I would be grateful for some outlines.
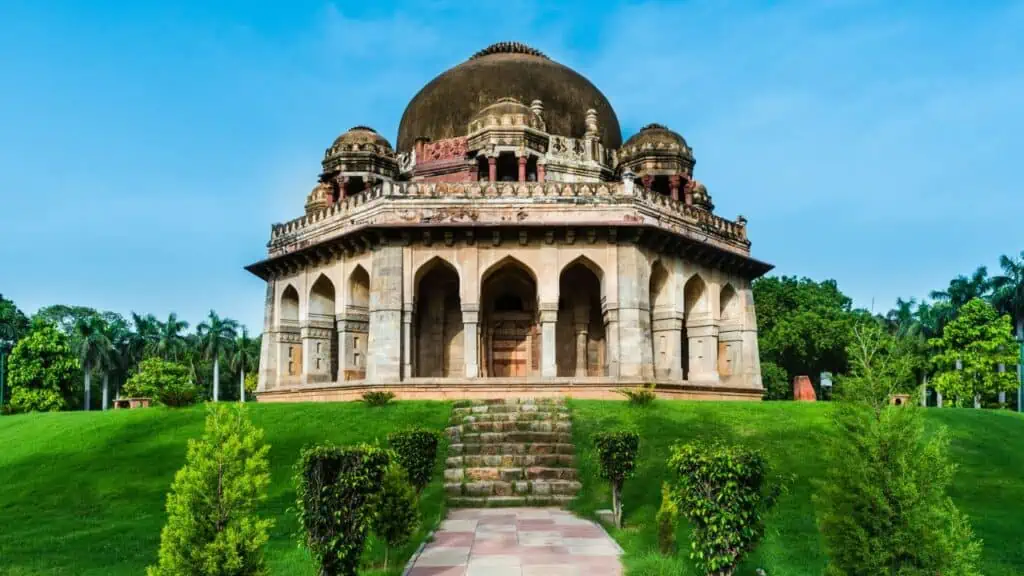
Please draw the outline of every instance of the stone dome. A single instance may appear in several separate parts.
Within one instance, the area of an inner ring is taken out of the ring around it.
[[[544,121],[532,109],[514,98],[506,97],[500,99],[495,103],[487,106],[478,112],[469,123],[469,133],[473,133],[486,128],[503,126],[528,127],[539,130],[544,130]]]
[[[665,125],[651,123],[645,126],[636,134],[631,137],[623,144],[619,156],[621,162],[637,156],[647,151],[657,151],[661,153],[677,153],[692,160],[692,150],[681,135],[669,129]]]
[[[398,132],[397,149],[401,152],[411,151],[416,138],[423,137],[434,141],[465,135],[468,124],[481,109],[505,97],[511,97],[521,102],[540,100],[543,104],[543,120],[548,133],[582,139],[586,130],[586,111],[592,108],[597,111],[601,141],[607,148],[618,148],[621,144],[621,132],[617,116],[605,96],[586,78],[569,68],[552,60],[540,52],[524,44],[506,42],[492,45],[478,52],[469,59],[433,79],[414,96],[404,111]]]
[[[347,151],[364,151],[375,152],[379,154],[393,154],[393,150],[389,142],[372,128],[364,126],[356,126],[337,137],[324,156],[328,158]]]

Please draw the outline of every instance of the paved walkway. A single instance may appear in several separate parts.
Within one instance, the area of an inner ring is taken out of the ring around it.
[[[598,524],[578,518],[565,510],[542,508],[490,508],[486,509],[454,509],[412,563],[405,576],[620,576],[623,572],[618,556],[622,553],[620,548]]]

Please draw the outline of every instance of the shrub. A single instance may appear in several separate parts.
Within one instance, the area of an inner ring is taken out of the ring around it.
[[[198,393],[198,387],[193,383],[189,369],[184,365],[154,357],[142,361],[139,365],[139,370],[125,384],[121,393],[129,397],[148,397],[160,404],[173,407],[187,406],[195,403]]]
[[[436,432],[424,429],[413,429],[393,433],[388,435],[388,440],[396,455],[398,462],[404,467],[407,472],[410,483],[414,486],[417,492],[421,492],[430,482],[435,465],[439,440],[439,436]]]
[[[303,449],[297,468],[297,513],[302,532],[302,542],[311,552],[319,565],[319,573],[326,575],[355,576],[373,517],[375,501],[389,464],[389,454],[382,449],[367,445],[344,447],[322,445]]]
[[[614,517],[616,526],[621,528],[622,509],[621,492],[624,481],[633,474],[639,443],[639,435],[632,431],[621,430],[596,434],[594,439],[599,461],[601,477],[610,482],[612,492]]]
[[[386,571],[388,566],[388,551],[392,548],[396,548],[406,544],[418,524],[418,513],[416,492],[410,483],[405,468],[397,463],[392,463],[387,469],[378,499],[374,519],[374,531],[380,539],[386,543],[384,565]]]
[[[958,510],[946,494],[956,468],[948,462],[948,440],[943,430],[927,435],[920,410],[913,406],[891,407],[887,399],[905,371],[905,361],[893,347],[898,344],[890,336],[874,326],[860,326],[854,333],[854,343],[851,347],[852,375],[841,380],[842,392],[832,415],[836,431],[825,448],[829,466],[815,496],[819,524],[829,559],[828,574],[838,576],[869,574],[977,576],[981,543],[974,538],[967,517]]]
[[[634,388],[621,388],[616,390],[616,392],[626,397],[631,405],[642,406],[646,406],[652,404],[657,397],[655,390],[656,386],[655,382],[645,386],[641,386]]]
[[[11,412],[58,411],[72,407],[75,384],[80,374],[78,362],[65,335],[54,327],[47,324],[37,323],[30,334],[19,341],[14,347],[8,359],[10,392],[9,408]]]
[[[676,495],[672,491],[669,482],[663,482],[662,487],[662,498],[661,505],[657,513],[656,518],[658,533],[658,542],[661,553],[667,555],[674,555],[676,548],[676,539],[675,535],[679,512],[676,500]]]
[[[756,548],[764,533],[763,515],[774,505],[779,490],[768,488],[766,463],[758,452],[737,446],[727,446],[715,443],[697,442],[674,446],[668,465],[679,477],[677,489],[680,510],[692,526],[690,558],[708,575],[730,576],[746,554]]]
[[[209,409],[203,439],[189,441],[186,465],[177,472],[167,499],[168,520],[161,534],[158,564],[146,570],[149,576],[177,576],[182,574],[247,576],[267,574],[262,552],[272,521],[259,518],[255,512],[258,503],[266,499],[270,477],[267,456],[269,448],[263,441],[263,432],[250,422],[243,406],[221,404]]]
[[[362,401],[369,406],[377,407],[385,405],[389,403],[395,398],[395,394],[389,391],[369,391],[362,394]]]

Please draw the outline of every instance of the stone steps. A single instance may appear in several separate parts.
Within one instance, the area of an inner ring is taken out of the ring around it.
[[[451,442],[444,475],[446,492],[450,506],[560,506],[569,503],[581,487],[577,474],[568,408],[562,399],[502,399],[494,400],[463,401],[456,403],[446,434]]]

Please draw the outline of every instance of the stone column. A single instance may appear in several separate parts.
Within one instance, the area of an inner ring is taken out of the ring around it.
[[[478,359],[479,359],[478,347],[479,339],[478,335],[479,313],[478,306],[474,305],[470,306],[462,306],[462,314],[464,338],[464,353],[465,375],[468,378],[476,378],[480,375]]]
[[[518,182],[522,183],[526,183],[526,171],[528,159],[527,155],[524,154],[517,157],[518,164]]]
[[[545,164],[540,158],[537,163],[537,182],[545,182]]]
[[[675,310],[656,309],[653,314],[652,335],[652,349],[654,374],[657,379],[682,380],[681,339],[682,313]]]
[[[487,159],[488,163],[489,177],[489,182],[493,183],[496,182],[497,177],[497,173],[496,164],[497,158],[494,156],[488,156]]]
[[[395,382],[401,379],[402,350],[403,256],[403,247],[389,242],[385,239],[382,244],[374,249],[372,257],[372,271],[370,298],[367,379],[374,382]]]
[[[650,191],[652,187],[653,181],[653,176],[649,174],[642,176],[641,181],[643,186],[645,190]]]
[[[257,391],[262,392],[270,389],[276,385],[278,377],[277,364],[277,334],[274,328],[275,281],[271,280],[267,284],[265,299],[264,335],[261,341]]]
[[[687,205],[693,205],[693,192],[692,181],[688,181],[684,186],[684,203]]]
[[[687,324],[687,328],[689,351],[689,362],[690,374],[687,381],[697,383],[719,383],[719,377],[717,369],[718,359],[718,327],[710,320],[698,319]]]
[[[413,359],[414,355],[413,332],[414,315],[412,302],[403,304],[402,318],[403,350],[404,350],[402,366],[402,379],[408,379],[413,377]]]
[[[669,181],[671,194],[672,199],[678,201],[679,199],[679,192],[681,177],[677,174],[669,177]]]
[[[304,366],[303,377],[303,383],[326,383],[332,381],[331,364],[332,329],[336,321],[331,316],[329,320],[319,319],[310,319],[300,330],[303,346],[303,362]]]
[[[752,290],[748,287],[741,292],[744,300],[742,325],[740,337],[741,341],[741,347],[739,357],[740,366],[733,366],[734,373],[742,374],[742,378],[738,383],[734,377],[733,384],[758,389],[763,389],[762,375],[761,371],[757,330],[756,310]]]
[[[607,305],[604,311],[603,318],[605,330],[607,362],[607,372],[609,377],[615,377],[619,376],[619,336],[618,309],[616,305]]]
[[[540,305],[541,339],[541,376],[544,378],[552,378],[557,377],[556,350],[556,330],[557,312],[558,306],[557,302],[553,303],[542,303]]]
[[[649,270],[646,258],[641,254],[639,246],[633,243],[617,244],[618,312],[618,334],[619,376],[624,379],[649,381],[653,375],[648,286]]]

